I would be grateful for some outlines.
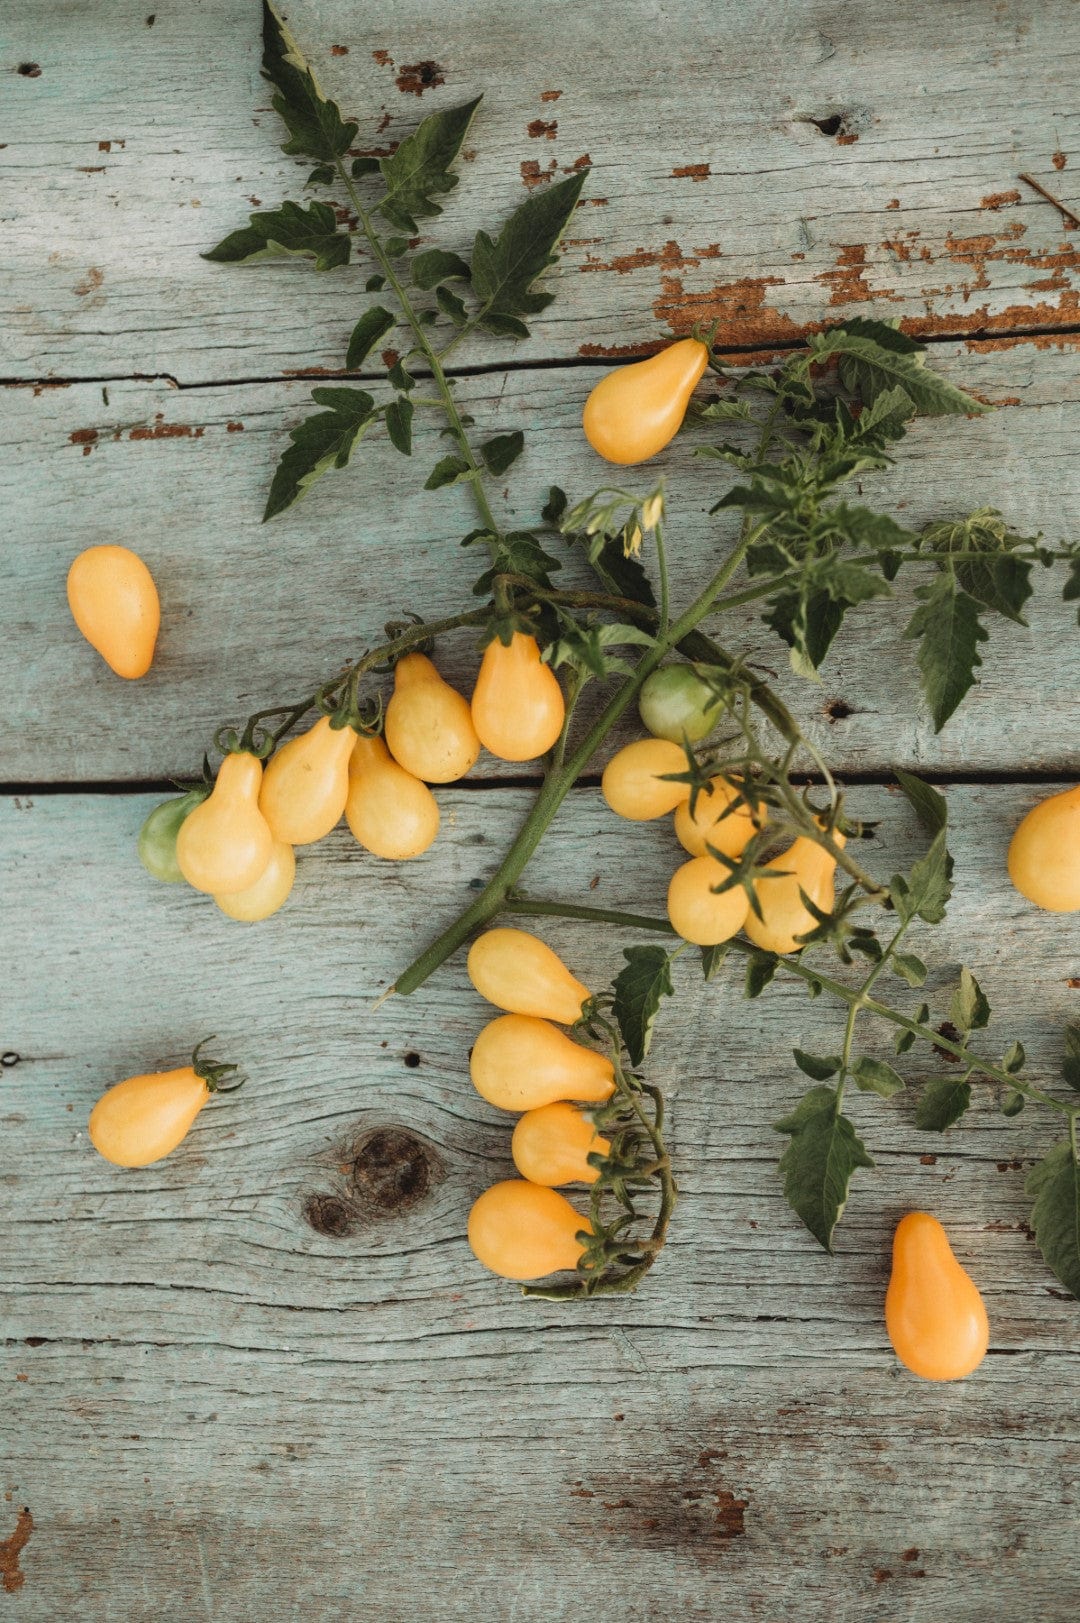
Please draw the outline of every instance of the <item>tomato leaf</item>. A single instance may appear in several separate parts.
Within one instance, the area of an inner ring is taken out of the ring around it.
[[[842,1062],[840,1056],[817,1057],[795,1047],[793,1054],[796,1064],[803,1073],[817,1081],[826,1081],[838,1072]]]
[[[281,149],[288,154],[311,157],[323,164],[332,164],[342,157],[353,143],[359,126],[354,122],[343,120],[337,104],[324,96],[311,68],[290,31],[272,5],[263,0],[263,45],[262,74],[276,89],[271,103],[286,125],[290,136]]]
[[[530,532],[509,532],[502,537],[497,557],[493,561],[491,567],[480,576],[473,589],[476,596],[483,596],[490,591],[496,576],[502,574],[522,575],[542,585],[550,585],[550,575],[561,567],[561,561],[546,553],[535,535]],[[463,539],[462,546],[482,542],[489,545],[495,538],[490,532],[479,530]]]
[[[700,948],[703,977],[707,983],[716,975],[726,959],[730,950],[730,942],[725,942],[715,945]]]
[[[892,1066],[884,1061],[863,1056],[858,1059],[851,1070],[858,1088],[863,1091],[872,1091],[887,1099],[905,1088],[904,1080]]]
[[[1070,1140],[1065,1140],[1054,1147],[1045,1158],[1033,1168],[1027,1179],[1026,1192],[1033,1197],[1032,1221],[1038,1246],[1044,1258],[1056,1276],[1072,1295],[1080,1298],[1080,1171]]]
[[[965,1037],[971,1030],[983,1028],[988,1024],[991,1012],[990,1006],[976,979],[966,967],[961,967],[959,983],[952,1000],[949,1018]]]
[[[348,262],[351,251],[351,239],[348,233],[339,229],[334,211],[326,202],[312,202],[306,207],[286,201],[276,210],[253,213],[249,217],[249,226],[233,232],[201,257],[214,263],[246,263],[285,256],[313,256],[317,271],[326,271]]]
[[[412,456],[412,425],[414,410],[412,402],[406,396],[400,396],[386,407],[385,418],[388,435],[395,448],[405,456]]]
[[[753,999],[759,996],[773,978],[779,965],[779,958],[775,954],[755,949],[748,957],[745,982],[745,995],[747,999]]]
[[[898,785],[924,825],[934,834],[946,829],[948,821],[948,808],[946,798],[931,786],[915,775],[902,769],[896,768],[895,774]]]
[[[395,317],[383,307],[377,306],[368,310],[357,322],[350,337],[346,357],[346,368],[350,371],[358,370],[372,350],[395,326]]]
[[[666,950],[658,946],[650,945],[624,949],[623,956],[628,962],[615,978],[613,1012],[632,1065],[640,1065],[648,1053],[652,1039],[654,1025],[662,999],[673,994],[670,957]]]
[[[508,434],[496,436],[480,446],[480,454],[487,468],[492,475],[497,477],[505,473],[522,452],[524,444],[524,434],[520,431],[514,431]]]
[[[833,1233],[846,1205],[852,1176],[858,1168],[871,1168],[874,1164],[850,1121],[839,1111],[837,1091],[825,1085],[809,1089],[789,1116],[774,1124],[776,1130],[792,1136],[779,1164],[787,1201],[824,1249],[831,1252]]]
[[[937,733],[941,730],[975,682],[975,672],[983,664],[977,647],[988,635],[979,618],[980,605],[962,589],[952,573],[941,573],[932,583],[916,588],[915,596],[921,600],[903,634],[910,640],[920,640],[917,658],[924,691]]]
[[[608,650],[631,645],[652,646],[656,639],[649,633],[636,626],[616,623],[584,624],[569,621],[564,614],[562,633],[546,652],[546,658],[555,669],[566,663],[585,674],[601,679],[618,674],[627,674],[632,668],[628,661]]]
[[[434,490],[459,482],[471,474],[470,465],[457,455],[447,455],[439,460],[423,486],[427,490]]]
[[[962,1117],[971,1103],[971,1084],[966,1082],[955,1082],[948,1078],[936,1078],[926,1084],[916,1106],[915,1117],[915,1127],[928,1131],[943,1132]]]
[[[415,255],[411,264],[411,275],[414,285],[428,292],[447,280],[468,280],[470,276],[470,265],[458,254],[435,248]]]
[[[990,409],[925,366],[925,347],[883,322],[853,318],[840,327],[811,337],[808,345],[812,361],[820,363],[837,354],[840,358],[840,376],[845,388],[856,394],[867,404],[873,404],[879,395],[900,386],[919,416],[974,415]]]
[[[893,953],[889,964],[895,974],[913,988],[921,987],[925,981],[928,973],[926,964],[914,954]]]
[[[312,391],[313,402],[330,408],[306,419],[290,431],[291,445],[282,455],[273,479],[263,517],[263,523],[282,512],[303,496],[314,482],[332,467],[340,469],[347,465],[355,447],[376,416],[373,398],[363,390],[323,387]]]
[[[1070,1023],[1065,1027],[1064,1040],[1065,1050],[1062,1065],[1062,1074],[1067,1084],[1075,1091],[1080,1091],[1080,1024]]]
[[[388,156],[381,159],[380,166],[387,190],[376,207],[390,225],[410,234],[418,229],[418,221],[440,215],[443,208],[434,200],[457,187],[459,177],[450,168],[457,157],[481,98],[476,96],[472,101],[431,114]]]
[[[506,222],[496,240],[484,231],[478,231],[474,245],[471,271],[473,290],[481,304],[476,319],[480,326],[499,336],[528,337],[529,329],[522,317],[540,314],[551,302],[554,295],[533,290],[534,281],[556,260],[555,248],[575,208],[588,172],[583,170],[548,188],[534,191]]]

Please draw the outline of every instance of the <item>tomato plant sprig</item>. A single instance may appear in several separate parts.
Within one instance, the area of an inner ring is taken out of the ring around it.
[[[849,612],[888,596],[901,569],[917,572],[916,608],[906,627],[936,731],[946,724],[977,677],[987,617],[1021,624],[1035,569],[1067,563],[1066,600],[1080,599],[1080,549],[1015,534],[992,507],[915,530],[844,495],[861,473],[886,468],[915,418],[979,414],[985,407],[926,366],[924,347],[887,323],[858,319],[814,335],[776,370],[733,374],[697,331],[682,345],[720,381],[720,393],[690,406],[692,434],[729,424],[733,440],[698,445],[696,454],[736,474],[711,511],[739,514],[739,534],[688,607],[674,607],[666,555],[664,491],[605,486],[571,505],[556,486],[534,529],[508,533],[495,515],[484,481],[507,473],[524,444],[518,429],[473,444],[471,418],[459,408],[445,362],[467,335],[521,337],[552,296],[538,288],[584,185],[584,171],[530,194],[495,236],[479,231],[470,256],[413,241],[457,183],[453,168],[479,100],[432,113],[387,158],[349,157],[358,127],[324,96],[298,45],[271,5],[264,4],[264,71],[289,134],[284,151],[314,161],[309,187],[338,187],[348,202],[344,220],[322,200],[258,213],[206,256],[223,264],[300,254],[328,273],[366,253],[369,294],[390,293],[397,313],[375,303],[356,320],[344,361],[353,374],[400,325],[411,347],[385,373],[391,397],[380,404],[364,389],[320,386],[311,392],[319,411],[294,428],[271,485],[265,518],[282,513],[331,468],[344,468],[365,435],[379,427],[402,455],[411,456],[417,411],[439,410],[454,449],[431,468],[425,489],[468,483],[481,523],[462,543],[483,546],[491,561],[475,585],[482,605],[427,625],[387,628],[388,642],[346,665],[306,702],[250,717],[242,737],[254,746],[260,722],[274,717],[273,745],[314,706],[361,705],[361,682],[438,634],[476,626],[507,646],[519,631],[538,636],[551,667],[568,672],[566,717],[535,800],[497,871],[476,898],[396,980],[395,991],[410,994],[479,927],[504,912],[573,918],[643,930],[671,930],[637,915],[522,897],[517,883],[560,806],[652,673],[676,652],[703,671],[731,731],[685,758],[691,803],[720,771],[771,818],[735,858],[718,853],[716,893],[742,886],[754,910],[778,859],[766,859],[778,832],[817,846],[851,881],[827,909],[799,888],[809,927],[783,956],[738,939],[702,951],[707,978],[734,952],[747,956],[746,993],[756,998],[780,970],[847,1006],[838,1055],[794,1054],[795,1065],[815,1083],[778,1127],[790,1137],[781,1164],[789,1202],[828,1249],[855,1171],[873,1162],[841,1108],[848,1085],[888,1097],[905,1084],[891,1065],[854,1051],[862,1014],[897,1026],[897,1053],[922,1040],[962,1062],[958,1077],[931,1080],[920,1098],[915,1125],[939,1132],[961,1117],[977,1081],[1001,1086],[1004,1115],[1034,1101],[1068,1117],[1068,1137],[1035,1168],[1030,1180],[1038,1244],[1061,1281],[1080,1294],[1080,1103],[1056,1098],[1023,1075],[1026,1057],[1017,1042],[993,1065],[976,1055],[968,1039],[990,1019],[989,1003],[965,968],[949,1009],[957,1040],[934,1029],[925,1003],[913,1018],[879,996],[885,972],[918,989],[928,970],[905,946],[910,926],[941,922],[951,889],[943,797],[905,773],[897,778],[932,834],[927,852],[907,873],[875,878],[844,843],[844,799],[829,768],[774,689],[713,637],[711,621],[757,601],[799,675],[815,676]],[[633,1287],[662,1243],[674,1198],[659,1091],[637,1080],[661,997],[669,995],[671,956],[654,946],[628,949],[606,1034],[616,1047],[617,1108],[630,1110],[640,1173],[663,1186],[653,1239],[623,1254],[620,1222],[594,1212],[594,1243],[565,1297]],[[602,590],[556,590],[550,536],[587,560]],[[590,681],[614,683],[601,712],[576,736],[576,702]],[[824,950],[867,967],[854,986],[816,968]],[[1067,1034],[1065,1082],[1080,1092],[1080,1032]],[[649,536],[658,576],[659,601],[639,558]],[[800,792],[796,775],[810,770],[819,782]],[[619,1193],[601,1179],[597,1201]],[[885,919],[883,939],[865,918]],[[420,394],[414,370],[434,386]],[[617,410],[606,428],[621,433]]]

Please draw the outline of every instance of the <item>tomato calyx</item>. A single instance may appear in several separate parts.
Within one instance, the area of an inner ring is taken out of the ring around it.
[[[217,1039],[214,1035],[201,1040],[192,1052],[191,1065],[195,1073],[205,1084],[209,1093],[224,1093],[238,1090],[247,1079],[245,1075],[237,1075],[234,1080],[227,1083],[223,1079],[239,1072],[239,1065],[227,1062],[216,1062],[200,1058],[202,1050],[210,1043]]]

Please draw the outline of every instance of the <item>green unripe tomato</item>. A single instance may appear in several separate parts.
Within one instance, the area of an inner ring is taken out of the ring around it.
[[[705,737],[716,725],[723,707],[708,684],[699,676],[697,667],[685,663],[662,666],[646,679],[639,696],[639,712],[643,724],[653,736],[681,744],[685,736],[692,744]]]
[[[151,876],[163,882],[176,883],[184,879],[176,858],[176,843],[180,827],[190,813],[208,797],[209,787],[200,786],[179,797],[163,802],[152,810],[144,822],[138,837],[138,855],[143,865]]]

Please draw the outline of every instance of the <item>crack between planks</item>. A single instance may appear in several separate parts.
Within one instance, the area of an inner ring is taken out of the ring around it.
[[[351,371],[331,369],[298,369],[220,379],[212,378],[183,381],[170,372],[77,374],[36,377],[0,376],[0,387],[48,389],[82,385],[158,382],[180,392],[300,382],[377,382],[385,380],[385,371]],[[447,376],[462,379],[517,372],[570,370],[583,368],[610,369],[612,357],[575,355],[570,357],[542,357],[469,364],[447,368]],[[1012,339],[1063,338],[1080,334],[1080,324],[1016,326],[1003,333],[993,328],[913,335],[928,347],[962,341],[976,343],[1006,337]],[[777,355],[796,352],[805,347],[805,339],[724,347],[720,359],[737,360],[739,356],[760,357],[764,351]],[[642,339],[640,345],[630,346],[619,359],[645,358],[655,352],[655,341]],[[416,370],[418,379],[428,376],[423,370]]]

